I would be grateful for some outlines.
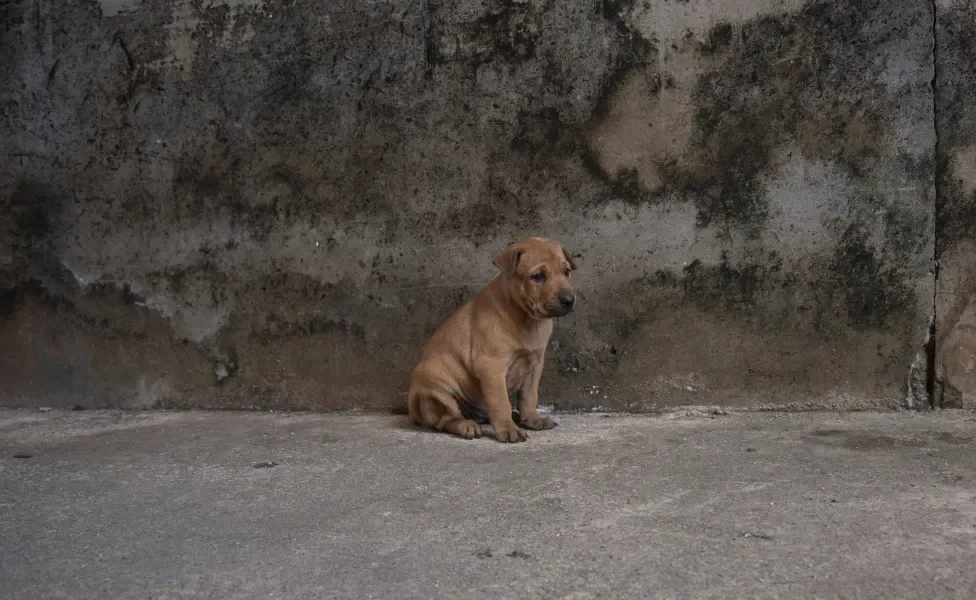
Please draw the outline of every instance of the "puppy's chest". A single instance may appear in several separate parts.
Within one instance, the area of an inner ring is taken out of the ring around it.
[[[516,391],[523,383],[533,372],[541,360],[541,353],[531,352],[520,352],[514,356],[508,368],[506,375],[506,385],[509,392]]]

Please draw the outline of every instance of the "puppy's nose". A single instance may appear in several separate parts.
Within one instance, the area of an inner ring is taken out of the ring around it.
[[[571,294],[565,294],[559,296],[559,300],[562,306],[566,308],[572,308],[575,303],[575,296]]]

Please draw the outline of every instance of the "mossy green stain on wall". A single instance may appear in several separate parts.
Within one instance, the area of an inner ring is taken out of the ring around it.
[[[686,154],[659,165],[665,185],[652,193],[633,185],[634,177],[626,171],[602,174],[617,184],[616,194],[630,202],[648,202],[674,196],[694,203],[699,211],[698,226],[725,225],[756,233],[767,218],[762,179],[772,173],[776,151],[789,143],[809,158],[837,162],[857,178],[875,166],[898,108],[881,84],[875,82],[878,67],[873,53],[898,32],[891,29],[866,30],[865,24],[885,16],[885,3],[845,1],[827,3],[813,2],[795,14],[762,17],[743,24],[720,23],[714,26],[694,48],[703,63],[713,65],[700,76],[693,92],[695,133]]]
[[[976,239],[976,190],[967,191],[961,180],[954,171],[954,153],[961,148],[976,146],[976,116],[971,105],[976,95],[976,23],[971,9],[959,8],[947,8],[940,12],[936,34],[937,46],[937,66],[940,77],[936,90],[938,107],[937,118],[940,152],[936,166],[939,189],[937,217],[938,241],[937,253],[941,256],[945,250],[962,241]]]

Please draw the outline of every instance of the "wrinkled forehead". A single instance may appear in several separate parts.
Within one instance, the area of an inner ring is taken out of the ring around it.
[[[520,263],[525,269],[532,270],[541,265],[547,266],[551,268],[559,268],[568,263],[560,245],[552,241],[546,240],[533,241],[524,244],[524,250]]]

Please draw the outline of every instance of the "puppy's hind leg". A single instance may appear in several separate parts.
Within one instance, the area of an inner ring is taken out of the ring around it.
[[[454,434],[467,439],[481,438],[481,428],[475,421],[464,418],[456,400],[451,396],[442,392],[431,390],[423,389],[421,390],[411,390],[408,405],[409,417],[415,424],[432,428]]]

